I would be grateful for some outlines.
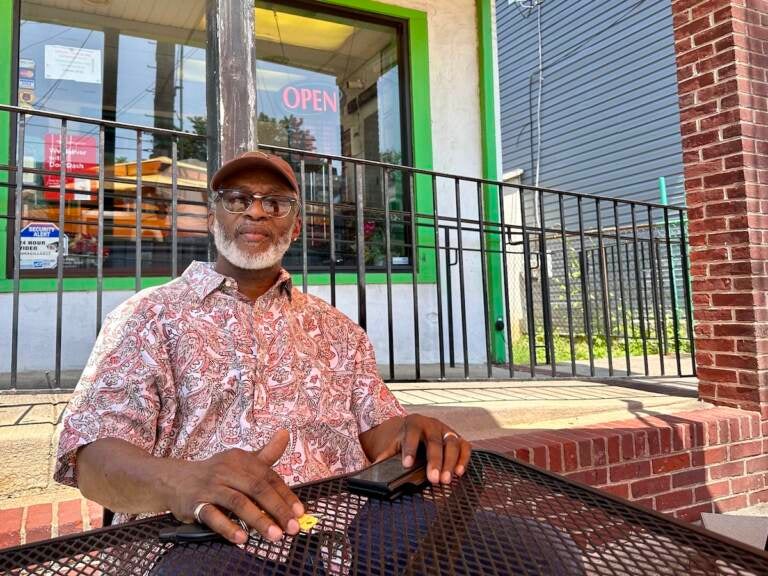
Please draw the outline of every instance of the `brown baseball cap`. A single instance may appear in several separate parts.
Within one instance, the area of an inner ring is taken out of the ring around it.
[[[279,156],[260,151],[249,151],[223,164],[214,174],[211,181],[211,190],[217,190],[223,181],[227,178],[241,172],[248,171],[268,170],[278,174],[283,177],[295,192],[300,195],[299,186],[294,172],[290,164]]]

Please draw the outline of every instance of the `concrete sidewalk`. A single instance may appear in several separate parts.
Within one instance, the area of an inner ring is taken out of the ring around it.
[[[655,378],[651,379],[615,379],[603,382],[574,380],[475,382],[400,384],[390,384],[397,398],[408,410],[441,419],[459,431],[471,441],[545,429],[558,429],[583,426],[596,423],[671,414],[710,406],[697,400],[696,378]]]

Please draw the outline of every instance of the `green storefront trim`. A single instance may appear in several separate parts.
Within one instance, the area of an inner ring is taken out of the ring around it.
[[[413,167],[430,170],[433,166],[430,87],[429,76],[429,50],[427,13],[421,11],[400,7],[372,0],[321,0],[326,4],[349,8],[362,12],[406,20],[408,27],[409,76],[411,107],[411,120],[413,155]],[[416,220],[425,226],[417,228],[418,249],[417,279],[418,283],[436,283],[435,245],[431,219]],[[417,213],[434,214],[431,177],[423,175],[415,175],[413,185],[415,202],[414,207]],[[366,283],[380,283],[375,274],[366,274]]]
[[[324,3],[404,20],[408,23],[412,142],[414,166],[423,169],[432,169],[432,151],[427,16],[425,12],[409,9],[369,0],[324,0]],[[0,64],[0,102],[9,102],[12,94],[10,85],[12,65],[11,34],[14,25],[13,0],[0,0],[0,53],[9,55]],[[434,240],[432,230],[427,227],[418,229],[419,260],[417,270],[417,282],[422,283],[436,282]],[[418,174],[414,179],[415,211],[431,215],[433,209],[430,178]],[[12,281],[7,277],[6,247],[8,239],[6,219],[0,221],[0,273],[6,279],[0,279],[0,293],[12,291]],[[21,280],[21,292],[47,292],[56,290],[56,278],[30,278]],[[0,115],[0,160],[7,164],[9,146],[8,114]],[[104,276],[103,290],[116,291],[133,289],[134,278]],[[95,290],[96,278],[69,278],[64,280],[63,290],[68,291]],[[309,273],[309,285],[330,285],[330,275],[326,273]],[[336,274],[336,283],[340,285],[355,284],[358,280],[355,272]],[[366,284],[386,284],[386,275],[382,273],[367,273]],[[394,273],[391,280],[395,284],[413,283],[413,275],[409,273]],[[166,282],[170,277],[147,277],[142,279],[142,287],[148,287]],[[0,189],[0,213],[8,213],[7,188]],[[8,182],[7,176],[0,172],[0,182]],[[425,225],[431,225],[431,219],[424,219]],[[295,280],[300,283],[301,275],[294,275]]]
[[[57,291],[56,278],[37,278],[35,279],[21,279],[20,288],[22,292],[53,292]],[[96,278],[65,278],[63,282],[63,291],[96,291],[97,287]],[[118,277],[104,278],[104,289],[112,291],[135,291],[135,280],[133,276],[127,277]],[[357,273],[336,273],[336,286],[357,285]],[[163,284],[171,280],[170,276],[155,277],[142,277],[141,284],[142,289]],[[309,275],[310,285],[317,286],[330,285],[330,274],[324,273],[313,273]],[[393,273],[391,278],[392,284],[411,284],[413,280],[412,273]],[[366,273],[366,282],[372,284],[386,284],[386,273]],[[0,280],[0,293],[12,291],[12,280]],[[302,277],[300,273],[292,273],[292,279],[294,286],[300,287],[302,283]]]
[[[0,54],[6,54],[4,61],[0,61],[0,104],[11,104],[12,100],[11,82],[12,76],[12,65],[11,61],[14,17],[14,0],[0,0]],[[0,113],[0,164],[9,165],[10,130],[9,115]],[[0,218],[0,275],[4,275],[7,268],[6,249],[9,221],[4,218]],[[0,214],[6,215],[9,209],[8,194],[8,189],[4,187],[0,189]],[[0,170],[0,183],[9,182],[8,172]]]
[[[477,0],[477,18],[479,30],[479,54],[481,114],[481,131],[484,179],[499,180],[496,104],[497,85],[492,6],[490,0]],[[486,256],[486,260],[488,276],[489,328],[491,336],[491,349],[493,361],[501,363],[506,361],[507,351],[505,340],[505,331],[495,330],[496,319],[504,318],[504,302],[502,257],[498,252],[501,248],[501,237],[496,234],[488,234],[486,247],[491,253]],[[484,195],[485,220],[493,222],[501,222],[498,189],[494,186],[485,186]]]

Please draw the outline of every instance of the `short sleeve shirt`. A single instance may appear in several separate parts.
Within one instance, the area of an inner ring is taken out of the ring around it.
[[[292,288],[290,275],[283,270],[275,284],[254,302],[239,293],[235,281],[214,271],[210,263],[194,262],[179,278],[161,286],[141,291],[116,308],[107,318],[60,425],[60,435],[54,479],[75,486],[77,449],[101,438],[122,438],[155,456],[199,461],[229,449],[259,450],[280,428],[290,431],[290,444],[274,468],[288,484],[302,483],[357,470],[369,464],[357,436],[404,411],[378,374],[373,348],[363,330],[325,301]]]

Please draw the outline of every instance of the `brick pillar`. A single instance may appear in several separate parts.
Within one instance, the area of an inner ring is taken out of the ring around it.
[[[768,0],[672,0],[686,196],[689,209],[689,225],[696,348],[700,398],[718,404],[760,411],[763,418],[768,418],[768,152]]]

